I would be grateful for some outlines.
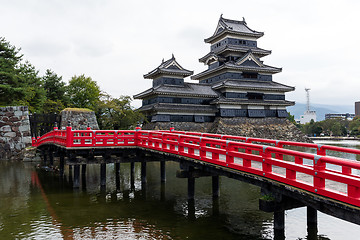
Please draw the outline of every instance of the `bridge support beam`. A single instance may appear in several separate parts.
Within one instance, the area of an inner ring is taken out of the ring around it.
[[[80,166],[81,165],[78,164],[74,165],[74,173],[73,188],[79,188],[80,186]]]
[[[282,211],[278,211],[274,212],[274,239],[279,240],[285,239],[285,212],[283,209]]]
[[[60,157],[59,168],[60,177],[62,178],[64,175],[64,167],[65,163],[64,159],[65,157],[63,153],[60,153]]]
[[[45,166],[47,163],[47,152],[45,149],[43,152],[42,150],[43,162]]]
[[[141,161],[141,180],[142,184],[146,184],[147,180],[146,172],[147,168],[147,164],[144,160],[142,163]]]
[[[135,162],[131,162],[130,165],[130,177],[131,189],[134,189],[135,187]]]
[[[82,182],[82,189],[86,189],[86,170],[87,166],[86,164],[82,164],[81,170]]]
[[[54,160],[53,152],[50,148],[48,151],[49,158],[49,162],[50,166],[53,166]]]
[[[100,166],[100,188],[101,190],[105,190],[106,186],[106,163],[101,163]]]
[[[160,162],[160,167],[161,177],[161,181],[162,183],[166,182],[166,172],[165,163],[167,163],[163,160],[161,161]]]
[[[115,163],[115,174],[116,188],[119,192],[120,188],[120,163],[116,162],[118,163]]]
[[[219,187],[219,176],[212,176],[212,194],[213,198],[218,198],[220,194]]]
[[[317,224],[317,210],[313,208],[308,206],[307,209],[307,228],[308,238],[306,239],[317,239],[317,231],[318,233]]]
[[[69,172],[69,183],[72,184],[73,180],[73,176],[72,169],[73,169],[72,165],[69,165],[68,174]]]
[[[194,199],[195,189],[195,177],[193,177],[191,173],[192,173],[194,169],[195,168],[191,166],[190,165],[188,170],[190,174],[189,173],[188,182],[188,200],[192,200]]]

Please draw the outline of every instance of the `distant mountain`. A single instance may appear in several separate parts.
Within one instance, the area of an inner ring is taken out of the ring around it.
[[[317,121],[321,121],[325,119],[325,114],[330,113],[354,113],[355,109],[354,105],[333,105],[335,106],[320,104],[311,104],[310,106],[310,110],[315,110],[316,112],[317,117]],[[304,103],[296,103],[295,106],[288,107],[287,109],[290,114],[294,115],[296,119],[300,119],[300,115],[303,115],[306,110],[306,104]]]

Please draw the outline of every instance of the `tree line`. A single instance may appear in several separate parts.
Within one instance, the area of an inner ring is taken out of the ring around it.
[[[338,118],[339,119],[328,119],[321,121],[316,122],[312,120],[308,123],[304,124],[300,124],[296,123],[293,116],[289,114],[289,119],[303,132],[309,136],[349,136],[360,137],[360,117],[355,117],[354,119],[350,120]]]
[[[62,76],[58,76],[54,71],[47,69],[44,75],[40,76],[38,70],[28,61],[24,61],[21,53],[21,49],[10,44],[4,37],[0,37],[0,106],[22,105],[28,106],[30,113],[58,113],[65,108],[86,108],[95,112],[99,125],[100,129],[126,129],[133,128],[137,122],[141,121],[145,118],[131,106],[132,98],[129,96],[121,96],[115,98],[101,90],[97,82],[90,77],[83,75],[74,75],[67,84],[63,81]]]

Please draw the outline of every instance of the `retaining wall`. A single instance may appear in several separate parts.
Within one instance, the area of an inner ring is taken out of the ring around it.
[[[31,146],[31,137],[28,107],[24,106],[9,106],[7,107],[0,107],[0,160],[18,159],[23,157],[24,151],[25,148]]]

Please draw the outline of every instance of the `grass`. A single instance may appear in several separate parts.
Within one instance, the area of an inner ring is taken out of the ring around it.
[[[61,112],[65,111],[80,112],[93,112],[92,110],[85,108],[66,108],[61,111]]]
[[[273,201],[276,199],[270,194],[266,194],[260,197],[262,198],[259,198],[265,201]]]

